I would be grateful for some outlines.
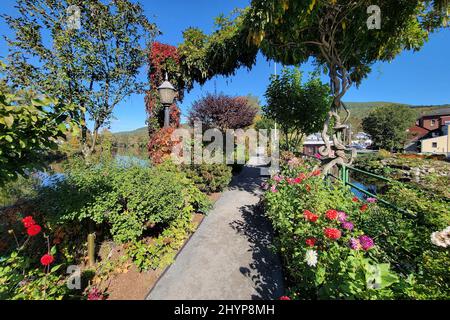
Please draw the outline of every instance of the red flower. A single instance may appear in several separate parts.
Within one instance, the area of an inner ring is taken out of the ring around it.
[[[304,215],[307,220],[312,222],[316,222],[319,217],[319,216],[314,214],[308,210],[304,210]]]
[[[292,300],[287,296],[282,296],[278,299],[281,300]]]
[[[41,229],[41,227],[39,225],[35,224],[33,225],[28,228],[27,229],[27,234],[30,236],[35,236],[40,233]]]
[[[338,216],[338,212],[335,210],[327,210],[325,216],[326,214],[326,216],[329,220],[333,220],[337,219]]]
[[[366,204],[364,204],[360,207],[360,211],[364,212],[365,211],[368,209],[368,205]]]
[[[35,225],[35,222],[32,216],[28,216],[24,218],[23,217],[22,222],[25,228],[28,228],[32,226],[33,225]]]
[[[358,197],[354,196],[352,199],[353,202],[359,202],[359,201]]]
[[[307,238],[305,241],[306,245],[308,245],[310,247],[314,247],[317,240],[314,238]]]
[[[46,254],[41,257],[40,261],[43,266],[47,266],[51,264],[52,262],[53,264],[54,258],[53,256],[49,254]]]
[[[319,176],[321,174],[321,170],[317,169],[318,170],[314,170],[312,173],[312,176]]]
[[[325,236],[330,239],[335,240],[339,239],[341,236],[341,231],[337,230],[339,229],[331,228],[325,228],[324,231]]]

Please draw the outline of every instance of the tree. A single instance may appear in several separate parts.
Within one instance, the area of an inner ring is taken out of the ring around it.
[[[0,186],[2,186],[7,182],[16,179],[18,175],[24,175],[28,171],[43,168],[44,158],[47,152],[53,149],[57,149],[58,143],[58,139],[63,139],[65,135],[69,123],[68,119],[68,113],[72,111],[73,106],[68,106],[51,97],[36,94],[30,91],[23,90],[15,92],[10,88],[0,78]],[[0,70],[4,64],[0,62]]]
[[[369,28],[368,21],[374,9],[372,0],[303,0],[253,0],[250,6],[244,10],[233,20],[222,19],[219,29],[210,36],[198,43],[204,45],[193,52],[198,55],[204,52],[203,57],[209,64],[208,73],[198,72],[198,66],[202,66],[197,56],[186,70],[195,80],[201,83],[217,74],[230,75],[238,68],[244,66],[250,68],[255,63],[256,54],[260,51],[268,58],[287,65],[298,65],[306,62],[310,59],[329,75],[333,101],[322,131],[322,136],[326,144],[320,153],[325,156],[323,165],[325,173],[336,164],[350,164],[357,153],[353,150],[350,160],[346,155],[348,150],[340,140],[350,114],[342,102],[342,98],[352,84],[358,84],[371,72],[371,65],[377,61],[390,61],[404,49],[419,50],[428,38],[429,33],[443,25],[447,26],[446,19],[450,5],[448,0],[381,0],[376,2],[381,11],[381,29]],[[328,137],[328,127],[333,123],[332,146]],[[346,117],[342,122],[338,112],[342,107],[346,112]],[[194,37],[192,32],[185,35],[185,42],[190,43]],[[194,38],[202,39],[197,31]]]
[[[285,138],[287,148],[290,150],[295,150],[303,139],[304,135],[311,134],[321,130],[326,118],[330,105],[330,88],[313,75],[306,83],[302,84],[302,75],[298,69],[292,69],[284,68],[281,75],[272,76],[271,82],[268,87],[265,96],[268,104],[264,107],[265,116],[277,122]]]
[[[215,128],[219,129],[223,132],[228,129],[238,129],[247,127],[253,124],[253,120],[258,112],[258,109],[255,105],[254,101],[250,102],[246,97],[234,97],[222,94],[208,94],[199,100],[194,102],[189,114],[189,121],[192,126],[195,121],[201,121],[204,129]]]
[[[408,135],[407,129],[414,124],[417,115],[415,111],[409,107],[405,106],[385,106],[374,109],[362,122],[363,130],[371,135],[375,147],[385,149],[390,151],[403,149],[407,139]]]
[[[144,83],[137,81],[137,76],[141,67],[145,61],[146,47],[157,33],[155,25],[150,23],[144,15],[142,7],[127,0],[117,0],[105,2],[98,0],[82,0],[64,1],[42,0],[25,0],[17,2],[18,17],[3,15],[4,19],[14,33],[14,37],[7,39],[10,49],[8,60],[8,80],[14,87],[29,89],[55,97],[63,103],[79,105],[78,109],[72,112],[72,118],[79,122],[81,129],[82,152],[87,156],[94,151],[99,129],[110,121],[114,108],[126,97],[143,89]],[[86,116],[86,111],[93,123],[90,138]],[[81,28],[69,23],[79,18]],[[141,42],[147,42],[144,47]],[[90,148],[88,142],[91,137]]]

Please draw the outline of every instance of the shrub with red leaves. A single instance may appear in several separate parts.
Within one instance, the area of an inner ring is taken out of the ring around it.
[[[213,128],[217,128],[223,131],[227,129],[235,129],[244,128],[251,125],[253,122],[258,110],[254,105],[250,104],[246,97],[234,97],[222,94],[209,94],[194,103],[189,114],[189,121],[192,126],[195,121],[201,121],[204,129]]]

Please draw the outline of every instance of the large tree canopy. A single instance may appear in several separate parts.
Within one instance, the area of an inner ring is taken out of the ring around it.
[[[395,150],[403,149],[408,135],[407,129],[413,125],[416,119],[417,113],[409,107],[405,106],[383,106],[385,107],[380,107],[374,110],[365,118],[363,120],[362,124],[364,131],[371,135],[375,147],[392,151]]]
[[[9,82],[16,88],[31,89],[37,92],[48,94],[67,104],[75,104],[79,106],[78,110],[72,114],[72,118],[78,120],[82,129],[82,142],[86,155],[93,151],[98,130],[111,120],[113,110],[119,102],[131,94],[141,90],[145,86],[144,82],[137,81],[140,67],[145,63],[146,48],[157,32],[156,26],[148,21],[140,4],[124,0],[107,1],[95,0],[67,0],[63,1],[43,0],[21,0],[17,5],[19,16],[2,15],[13,32],[14,37],[8,38],[9,51],[7,71]],[[93,122],[92,150],[87,148],[87,135],[86,110]],[[79,17],[78,27],[76,21]]]
[[[450,5],[448,0],[384,0],[376,1],[381,11],[381,29],[368,29],[367,21],[371,14],[367,12],[368,7],[376,3],[369,0],[253,0],[248,8],[234,12],[229,18],[219,17],[216,22],[217,30],[210,36],[203,34],[199,29],[189,28],[184,33],[184,41],[180,46],[184,70],[193,80],[202,83],[217,74],[232,75],[238,67],[252,67],[256,60],[256,55],[259,50],[268,58],[287,65],[298,65],[313,57],[316,63],[329,69],[332,62],[340,64],[347,70],[347,74],[355,83],[359,83],[370,71],[370,65],[377,60],[391,60],[404,49],[418,50],[428,38],[428,34],[437,28],[447,25],[448,10]],[[334,61],[337,56],[339,61]]]

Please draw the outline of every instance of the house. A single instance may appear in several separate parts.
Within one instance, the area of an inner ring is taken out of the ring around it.
[[[314,156],[319,152],[319,148],[323,147],[326,145],[321,137],[320,133],[314,133],[316,134],[309,135],[305,140],[303,143],[303,153],[307,155]],[[333,141],[330,141],[330,144],[333,145]]]
[[[433,153],[439,152],[440,153],[446,153],[438,150],[443,150],[443,147],[432,147],[438,145],[442,145],[445,138],[440,138],[447,136],[446,132],[448,124],[450,124],[450,108],[443,108],[422,116],[417,120],[415,126],[408,129],[408,131],[410,136],[408,144],[404,147],[406,151],[414,152]],[[427,140],[423,144],[422,143],[423,140]]]
[[[443,154],[450,158],[450,140],[449,135],[450,121],[446,125],[441,127],[441,134],[437,135],[435,134],[430,137],[426,137],[420,140],[421,144],[421,152],[428,154]],[[436,133],[434,130],[432,133]]]

